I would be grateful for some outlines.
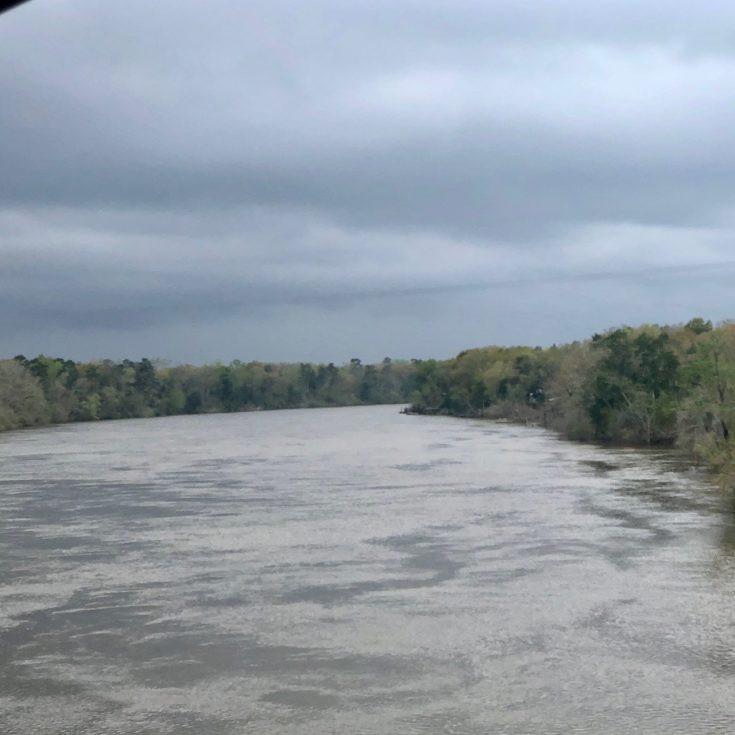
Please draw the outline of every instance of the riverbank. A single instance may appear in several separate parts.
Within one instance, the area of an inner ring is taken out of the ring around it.
[[[716,326],[698,317],[683,325],[624,327],[594,335],[587,341],[548,347],[489,347],[467,350],[448,360],[384,361],[366,366],[356,357],[345,365],[313,364],[232,363],[200,366],[166,366],[147,359],[82,363],[45,356],[0,360],[0,430],[79,421],[293,408],[410,403],[416,413],[500,419],[541,425],[568,439],[599,444],[641,447],[674,447],[716,471],[726,485],[735,481],[735,323],[726,322]]]
[[[493,347],[468,350],[447,361],[424,361],[416,365],[416,383],[411,410],[415,413],[498,419],[540,425],[567,439],[610,446],[675,448],[694,463],[710,467],[725,487],[735,485],[735,324],[728,322],[716,326],[697,318],[684,325],[625,327],[598,334],[586,341],[547,348]]]
[[[377,365],[363,364],[357,358],[342,366],[331,364],[238,362],[200,366],[170,366],[148,360],[115,362],[108,360],[85,363],[43,356],[28,359],[21,355],[11,360],[0,360],[0,431],[73,422],[161,416],[224,413],[261,410],[407,403],[413,388],[413,363],[385,359]]]

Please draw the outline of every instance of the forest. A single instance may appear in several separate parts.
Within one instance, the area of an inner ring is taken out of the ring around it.
[[[380,364],[364,364],[356,357],[346,364],[233,362],[229,364],[168,366],[150,360],[81,362],[43,356],[0,360],[0,430],[76,421],[272,409],[410,402],[412,412],[519,421],[540,425],[574,440],[642,446],[674,446],[711,466],[730,482],[735,480],[735,322],[713,323],[696,317],[685,324],[672,326],[647,325],[612,329],[584,341],[548,347],[487,347],[465,350],[452,359],[396,361],[386,358]]]
[[[735,322],[724,322],[714,327],[710,321],[695,317],[684,325],[670,326],[647,325],[612,329],[585,341],[546,348],[512,347],[487,347],[464,351],[451,360],[417,362],[412,410],[419,413],[437,413],[530,422],[552,429],[568,439],[635,446],[673,446],[712,466],[728,484],[735,480]]]
[[[76,362],[42,355],[31,359],[19,355],[12,359],[0,360],[0,430],[16,429],[53,423],[238,411],[407,402],[412,394],[415,369],[412,363],[393,361],[387,357],[378,365],[364,364],[355,357],[346,365],[300,363],[296,364],[233,361],[229,364],[165,366],[144,358],[139,361]]]

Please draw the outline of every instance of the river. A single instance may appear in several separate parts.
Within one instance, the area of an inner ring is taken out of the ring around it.
[[[393,406],[180,417],[74,425],[0,435],[0,731],[6,735],[314,734],[508,734],[731,733],[735,731],[735,538],[732,506],[697,473],[680,468],[671,454],[573,445],[537,428],[459,419],[400,415]]]

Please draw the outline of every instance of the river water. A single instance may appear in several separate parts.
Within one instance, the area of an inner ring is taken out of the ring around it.
[[[735,546],[732,507],[696,473],[680,469],[671,455],[573,445],[539,429],[478,421],[400,415],[395,406],[184,417],[75,425],[0,435],[0,732],[6,735],[282,734],[526,733],[735,733]]]

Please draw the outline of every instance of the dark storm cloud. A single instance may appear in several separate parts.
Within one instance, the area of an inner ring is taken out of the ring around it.
[[[512,313],[516,338],[496,326],[466,335],[472,342],[536,338],[527,307],[548,284],[592,282],[609,297],[593,305],[597,329],[621,321],[620,289],[638,289],[641,274],[650,273],[638,321],[679,318],[684,308],[707,307],[714,318],[730,316],[705,288],[712,264],[731,261],[735,186],[735,41],[735,6],[714,1],[694,13],[686,4],[666,2],[406,2],[106,3],[35,0],[0,18],[0,337],[40,350],[55,326],[75,333],[75,348],[92,355],[127,331],[130,346],[162,326],[160,354],[189,359],[219,356],[190,352],[171,325],[230,325],[257,319],[274,344],[300,331],[310,332],[326,309],[337,330],[355,323],[356,303],[389,299],[394,319],[364,324],[356,337],[380,355],[383,343],[401,343],[400,331],[425,352],[430,335],[440,355],[455,347],[434,334],[418,335],[412,317],[426,308],[455,312],[461,292],[475,290],[471,308]],[[590,317],[571,329],[565,293],[546,292],[567,332],[582,336]],[[279,305],[290,310],[291,332],[273,315]],[[675,309],[667,293],[673,288],[685,293]]]

